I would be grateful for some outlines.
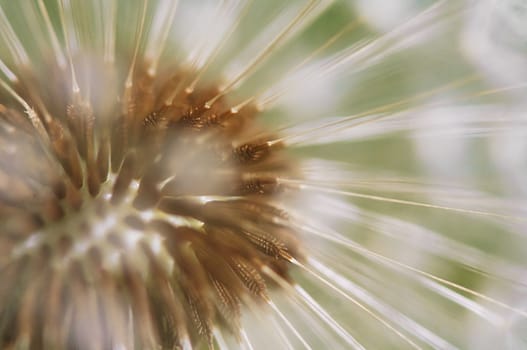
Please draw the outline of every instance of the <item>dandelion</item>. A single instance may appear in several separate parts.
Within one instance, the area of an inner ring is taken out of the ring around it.
[[[490,83],[453,49],[452,41],[473,6],[440,0],[426,6],[410,2],[394,2],[388,15],[381,2],[295,1],[291,2],[138,0],[39,0],[0,3],[0,347],[7,349],[268,349],[319,349],[521,347],[527,317],[524,279],[527,273],[524,201],[500,186],[500,167],[510,164],[498,156],[498,167],[484,156],[487,141],[522,126],[522,118],[507,100],[509,91],[521,91],[526,85]],[[497,173],[478,187],[475,168]]]

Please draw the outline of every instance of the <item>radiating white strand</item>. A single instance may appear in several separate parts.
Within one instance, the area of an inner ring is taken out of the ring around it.
[[[132,58],[126,79],[124,84],[124,88],[121,107],[122,107],[122,114],[127,115],[130,111],[130,106],[132,97],[132,93],[134,82],[134,74],[135,70],[140,47],[144,31],[143,31],[146,19],[147,11],[149,0],[144,0],[142,8],[141,8],[139,24],[136,26],[135,37],[135,43]]]
[[[179,0],[166,0],[159,3],[153,20],[145,50],[145,58],[149,63],[148,73],[153,77],[156,73],[160,57],[163,51],[174,20]]]
[[[416,114],[410,115],[403,128],[412,132],[412,137],[419,138],[442,137],[457,137],[461,138],[474,137],[486,137],[492,135],[503,134],[510,130],[518,130],[518,128],[525,128],[527,121],[524,114],[504,109],[503,106],[487,104],[483,106],[473,105],[452,106],[455,102],[486,96],[497,94],[501,94],[508,90],[514,90],[525,89],[527,85],[523,84],[517,84],[517,85],[488,90],[483,90],[467,95],[463,94],[459,97],[445,101],[432,102],[426,105],[421,112],[420,116]]]
[[[352,296],[342,290],[325,278],[320,274],[316,272],[307,266],[295,260],[291,261],[297,265],[330,288],[338,294],[351,302],[380,323],[398,336],[409,345],[413,348],[417,349],[421,349],[421,347],[392,325],[381,317],[368,308]],[[313,259],[308,259],[310,265],[316,268],[316,265],[312,265]]]
[[[360,213],[370,222],[363,224],[368,228],[383,235],[405,242],[410,242],[409,244],[413,246],[417,245],[420,250],[426,251],[433,255],[442,257],[464,265],[477,273],[488,275],[519,285],[524,285],[522,279],[524,272],[522,268],[501,259],[495,256],[482,251],[476,247],[464,244],[446,237],[424,227],[402,220],[385,216],[371,212],[364,211]]]
[[[65,68],[67,63],[65,55],[58,40],[57,35],[54,29],[49,16],[48,11],[44,3],[44,0],[38,0],[38,6],[46,28],[57,63],[60,68]]]
[[[354,349],[365,350],[365,348],[335,320],[310,296],[308,292],[303,289],[300,285],[295,285],[294,288],[309,308],[328,325],[336,333],[349,345],[353,347]]]
[[[181,342],[182,346],[182,350],[193,350],[193,347],[191,342],[187,335],[182,340]],[[227,348],[224,350],[228,350],[228,348]]]
[[[227,350],[229,349],[219,329],[215,327],[212,332],[220,350]]]
[[[490,323],[498,327],[503,324],[503,320],[497,315],[481,305],[474,301],[442,285],[435,281],[420,276],[416,278],[425,286],[431,290],[456,304],[470,311],[481,318],[486,320]]]
[[[435,349],[456,349],[456,347],[450,343],[392,307],[380,301],[372,295],[354,283],[353,281],[342,276],[319,261],[314,259],[310,259],[309,263],[326,276],[336,283],[342,288],[355,296],[380,314],[384,315],[389,320],[400,327]]]
[[[319,2],[319,0],[310,0],[299,12],[295,18],[291,21],[288,24],[271,42],[267,44],[265,48],[246,66],[226,84],[218,95],[206,102],[205,106],[210,108],[210,107],[217,99],[226,94],[236,87],[239,83],[253,72],[255,68],[259,66],[273,51],[285,42],[292,32],[298,30],[302,27],[301,24],[306,24],[304,20],[308,17],[310,13],[314,10]]]
[[[353,167],[346,163],[319,159],[315,158],[305,162],[301,167],[304,183],[316,186],[338,189],[350,188],[354,189],[361,188],[368,190],[368,193],[375,192],[391,192],[400,195],[404,194],[413,195],[425,195],[431,197],[433,201],[447,205],[460,206],[490,212],[510,213],[517,216],[527,216],[527,202],[519,198],[498,198],[472,189],[473,184],[467,185],[443,180],[393,175],[384,176],[374,171],[366,171],[361,167]],[[340,216],[345,219],[344,215]]]
[[[523,129],[527,124],[527,116],[523,112],[508,111],[506,117],[502,107],[495,105],[478,106],[474,105],[452,106],[450,101],[441,101],[437,103],[431,103],[422,108],[413,108],[401,113],[392,114],[391,117],[375,119],[373,123],[361,123],[359,127],[346,117],[338,117],[320,118],[302,123],[282,130],[291,136],[282,138],[290,141],[293,147],[302,147],[340,142],[353,142],[367,140],[398,132],[410,132],[409,137],[426,140],[431,138],[456,137],[465,140],[469,138],[486,137],[490,135],[505,134],[510,131]],[[524,89],[524,84],[497,89],[480,91],[464,97],[471,98],[481,94],[497,94],[509,89]],[[375,118],[374,113],[371,118]]]
[[[75,11],[72,5],[72,1],[76,0],[58,0],[59,8],[59,13],[61,21],[63,31],[64,39],[66,46],[68,55],[73,55],[76,51],[81,49],[82,45],[80,41],[79,32],[79,23],[76,23],[75,16]]]
[[[20,64],[22,66],[29,66],[30,62],[27,54],[22,44],[18,38],[16,34],[8,20],[5,14],[1,5],[0,6],[0,32],[5,40],[10,52],[15,59],[16,64]]]
[[[17,10],[24,14],[24,24],[28,28],[20,28],[20,32],[18,34],[22,36],[27,35],[24,33],[28,33],[32,36],[31,40],[24,40],[24,44],[29,52],[33,51],[32,45],[39,49],[41,57],[53,57],[54,53],[50,47],[48,38],[45,30],[42,30],[41,16],[40,16],[36,1],[20,1],[19,4],[20,8]],[[35,68],[36,65],[36,59],[39,55],[32,55],[33,60],[32,63]]]
[[[214,45],[214,46],[207,55],[202,53],[201,59],[194,62],[194,64],[199,71],[193,81],[189,85],[186,90],[189,92],[193,91],[196,85],[213,62],[218,56],[239,25],[241,21],[248,11],[254,0],[247,0],[241,7],[240,5],[243,1],[235,4],[231,10],[227,10],[224,16],[230,17],[234,18],[230,26],[221,37],[220,41]]]
[[[460,100],[459,99],[463,100],[468,98],[483,97],[494,95],[498,93],[509,92],[516,90],[522,90],[526,88],[527,88],[527,82],[525,81],[521,81],[514,84],[483,90],[463,98],[456,98],[456,100]]]
[[[76,57],[78,52],[80,56],[76,59],[82,63],[87,60],[85,53],[92,54],[96,53],[99,57],[103,57],[104,52],[105,30],[107,29],[104,25],[105,17],[112,15],[111,10],[112,4],[110,0],[107,7],[98,0],[88,1],[70,0],[63,1],[66,22],[69,35],[69,43],[72,54]],[[110,10],[109,14],[103,14],[106,9]],[[84,70],[76,73],[84,75]],[[84,77],[88,80],[92,77],[88,75]]]
[[[462,214],[468,214],[491,217],[495,218],[513,220],[519,222],[527,222],[527,217],[520,217],[496,213],[483,211],[451,207],[438,205],[422,202],[400,199],[382,196],[372,195],[350,191],[345,191],[309,184],[302,180],[280,179],[277,181],[284,184],[293,184],[303,189],[308,190],[320,191],[320,192],[370,200],[412,206],[435,209],[439,209],[447,211],[456,212]]]
[[[440,283],[472,295],[505,309],[509,310],[520,316],[527,318],[527,312],[515,308],[505,303],[463,286],[439,277],[427,272],[379,254],[364,247],[355,242],[344,237],[334,232],[328,234],[321,232],[316,229],[305,226],[299,225],[305,233],[310,233],[333,242],[340,244],[367,258],[375,260],[387,267],[397,270],[404,270],[415,273],[426,278]],[[493,322],[493,320],[488,320],[489,322]],[[467,307],[467,309],[472,310]]]
[[[291,128],[287,131],[293,135],[306,130],[321,130],[313,134],[314,138],[307,135],[298,137],[295,146],[300,147],[328,144],[338,142],[354,142],[373,139],[398,132],[412,132],[408,137],[419,138],[439,138],[444,137],[475,138],[486,137],[490,135],[502,134],[520,128],[525,128],[527,121],[521,114],[507,117],[498,117],[501,112],[497,106],[476,106],[442,107],[429,105],[422,109],[413,109],[400,113],[394,114],[389,118],[380,119],[374,123],[369,123],[358,128],[354,127],[351,123],[349,127],[326,127],[326,125],[333,125],[344,117],[329,117],[305,122]]]
[[[295,350],[291,343],[290,342],[287,336],[283,331],[280,325],[274,316],[268,316],[270,317],[274,327],[275,328],[281,340],[284,344],[287,349],[290,350]]]
[[[199,70],[205,63],[205,62],[220,41],[228,39],[223,37],[223,33],[228,24],[232,19],[228,14],[228,8],[226,0],[221,1],[216,2],[214,6],[210,4],[196,10],[202,18],[204,24],[200,27],[192,28],[193,35],[189,35],[189,38],[192,38],[189,48],[186,53],[185,64]]]
[[[93,8],[92,10],[93,22],[96,28],[98,28],[97,35],[92,35],[92,41],[98,53],[104,57],[105,53],[105,37],[106,37],[104,21],[105,21],[104,8],[104,4],[100,1],[96,1],[91,5]],[[92,34],[90,30],[88,34]]]
[[[240,69],[248,66],[247,62],[258,60],[260,56],[264,55],[261,60],[262,63],[271,53],[274,49],[279,48],[309,24],[313,19],[318,17],[334,0],[316,0],[307,2],[302,8],[298,9],[296,5],[291,6],[291,2],[284,2],[279,11],[277,11],[272,21],[265,24],[263,30],[259,36],[251,41],[247,48],[242,51],[232,62],[227,70],[227,76],[231,78],[239,74]],[[262,47],[267,48],[262,50]]]
[[[284,333],[283,329],[274,316],[274,315],[268,312],[270,310],[263,310],[261,305],[258,304],[254,299],[244,296],[242,302],[245,307],[245,312],[248,318],[245,322],[249,324],[260,324],[263,326],[258,328],[251,327],[252,333],[254,337],[258,337],[255,341],[260,345],[260,341],[266,344],[270,339],[270,337],[274,338],[275,334],[272,330],[276,330],[280,339],[285,347],[289,349],[294,349],[289,341],[288,336]],[[273,329],[265,327],[270,324]]]
[[[103,31],[104,61],[108,63],[113,64],[115,60],[115,51],[116,29],[117,31],[116,22],[117,4],[117,0],[101,0],[101,5],[100,7],[102,11],[101,15],[102,19]]]
[[[250,341],[250,340],[245,330],[243,329],[241,329],[240,332],[243,341],[245,346],[246,346],[248,350],[254,350],[254,348]]]
[[[409,39],[423,28],[425,22],[428,29],[431,23],[445,17],[449,13],[445,11],[447,8],[445,0],[440,0],[415,16],[389,32],[373,40],[369,43],[358,50],[349,52],[329,66],[324,74],[339,70],[343,65],[346,68],[351,68],[351,70],[346,69],[346,72],[355,72],[366,68],[372,65],[388,55],[398,51],[397,48],[403,48],[406,46],[401,46],[401,42]]]
[[[18,81],[18,79],[16,75],[6,66],[4,62],[0,59],[0,70],[8,80],[12,83],[14,83]]]
[[[297,134],[289,134],[277,139],[266,142],[271,146],[278,143],[283,143],[295,145],[299,137],[311,136],[313,138],[324,136],[327,133],[322,133],[323,130],[335,132],[369,124],[375,122],[398,115],[393,111],[406,109],[405,113],[416,109],[416,107],[410,108],[411,105],[420,101],[450,90],[456,88],[466,85],[477,79],[477,75],[468,75],[434,88],[400,100],[372,108],[362,112],[348,116],[342,117],[337,120],[328,123],[311,129],[302,128]]]
[[[362,189],[372,193],[387,192],[399,195],[414,195],[431,197],[434,202],[444,205],[455,205],[490,212],[501,211],[521,216],[527,213],[527,201],[520,199],[496,198],[482,192],[469,189],[461,185],[449,183],[433,179],[429,180],[418,178],[391,176],[387,177],[379,176],[377,172],[365,171],[361,169],[351,170],[349,165],[336,162],[331,162],[314,159],[304,164],[302,173],[305,179],[303,183],[310,185],[338,189]]]
[[[503,320],[501,316],[491,311],[477,302],[437,282],[411,272],[402,270],[398,271],[396,277],[392,279],[393,268],[380,274],[376,266],[371,264],[371,260],[362,262],[347,251],[343,253],[328,254],[328,250],[325,250],[316,248],[312,256],[321,261],[325,262],[328,267],[335,261],[339,262],[339,266],[334,268],[342,268],[341,273],[349,279],[358,283],[362,281],[369,284],[373,281],[376,285],[370,290],[382,292],[389,288],[396,288],[393,293],[397,292],[399,300],[407,295],[409,298],[418,297],[422,297],[426,303],[431,298],[427,295],[415,290],[415,286],[403,280],[403,277],[409,278],[419,284],[426,289],[449,302],[469,311],[494,326],[499,327],[503,325]],[[420,314],[427,318],[431,313],[441,312],[442,304],[431,302],[430,306],[437,310],[427,310]],[[443,318],[443,322],[448,321],[449,316],[446,314],[440,314]],[[409,292],[417,294],[414,295],[406,294]],[[407,287],[410,291],[404,291]],[[385,293],[391,294],[390,290]],[[388,278],[391,283],[387,283]],[[361,273],[355,270],[361,270]]]
[[[340,31],[327,40],[324,44],[308,55],[299,63],[291,69],[272,85],[256,95],[257,105],[260,110],[271,108],[278,100],[289,92],[294,92],[299,89],[309,81],[309,85],[314,84],[322,84],[317,81],[322,80],[321,67],[324,63],[326,59],[313,63],[306,67],[305,66],[319,54],[336,42],[342,35],[353,30],[361,24],[360,19],[351,23]]]
[[[391,269],[396,269],[401,273],[415,280],[426,288],[454,303],[468,310],[482,318],[488,322],[495,325],[500,325],[502,321],[500,317],[483,306],[472,300],[442,285],[437,281],[422,275],[413,273],[413,271],[407,271],[400,269],[389,263],[394,260],[386,257],[385,260],[378,260],[379,263]],[[316,229],[308,227],[305,224],[302,228],[304,232],[308,232],[337,244],[341,245],[360,255],[369,259],[374,259],[378,256],[385,257],[373,252],[353,241],[341,236],[336,233],[329,235],[324,234]]]
[[[481,0],[479,1],[471,1],[471,11],[466,14],[463,28],[459,36],[459,42],[465,58],[480,71],[483,76],[494,84],[510,83],[527,79],[527,67],[525,63],[525,54],[524,50],[525,40],[525,1],[507,0],[502,1],[492,0]],[[525,96],[519,94],[519,99]]]
[[[324,194],[316,194],[315,202],[320,203],[316,208],[315,217],[326,217],[333,222],[348,222],[353,225],[359,225],[376,234],[381,234],[387,237],[418,248],[439,257],[451,260],[476,273],[522,287],[524,271],[520,266],[483,251],[475,247],[447,237],[423,226],[417,224],[358,208],[347,201],[328,200]],[[525,205],[521,202],[509,201],[503,203],[476,191],[471,191],[461,187],[450,184],[439,184],[432,181],[403,177],[395,177],[380,181],[381,189],[384,181],[398,186],[402,183],[415,184],[419,194],[428,194],[427,188],[432,188],[431,194],[448,197],[456,203],[490,203],[490,206],[484,206],[483,209],[504,208],[509,212]],[[372,181],[364,181],[369,190],[373,189],[378,190],[379,184],[376,180],[377,175],[373,173],[355,170],[351,171],[345,170],[350,167],[340,163],[317,160],[313,160],[301,168],[308,182],[326,186],[349,186],[364,179],[372,179]],[[318,224],[314,223],[308,224],[311,220],[289,207],[288,211],[300,225],[316,227],[322,227],[321,231],[325,231],[330,227],[323,223]],[[512,235],[518,235],[517,231],[512,231]],[[436,193],[435,188],[441,189]]]
[[[311,350],[312,350],[311,346],[308,344],[296,329],[293,325],[287,318],[272,301],[267,301],[270,306],[274,311],[282,320],[286,325],[302,344],[306,349]]]
[[[311,309],[306,307],[301,301],[294,291],[292,291],[292,295],[287,300],[287,305],[283,305],[284,309],[288,310],[293,309],[290,313],[291,315],[295,315],[296,323],[297,327],[301,327],[310,331],[305,335],[319,344],[323,344],[327,346],[334,347],[341,344],[340,342],[340,338],[336,337],[331,331],[331,327],[328,328],[326,322],[320,322],[320,318],[318,318],[316,314],[314,316]]]
[[[288,129],[284,137],[267,142],[271,145],[279,143],[285,143],[291,147],[303,147],[318,144],[317,140],[322,139],[327,139],[331,135],[336,135],[340,134],[342,130],[351,131],[366,125],[377,125],[383,120],[397,118],[402,114],[393,114],[387,113],[385,114],[373,114],[369,115],[359,114],[352,116],[328,119],[324,118],[315,121],[300,124]]]
[[[137,59],[144,31],[143,31],[146,19],[148,4],[149,0],[144,0],[141,10],[139,25],[136,28],[134,49],[131,63],[129,68],[127,77],[125,83],[125,96],[129,97],[131,90],[133,86],[133,75],[135,71],[135,67],[137,62]],[[128,108],[128,106],[124,106],[124,108]],[[125,104],[129,103],[127,100]]]
[[[78,46],[74,46],[75,50],[84,51],[88,49],[93,50],[102,47],[103,27],[101,18],[99,15],[100,11],[98,8],[99,4],[98,1],[88,2],[90,1],[76,1],[75,5],[71,4],[69,9],[72,22],[72,30],[75,34],[75,39],[73,42]]]
[[[327,330],[320,326],[314,318],[305,309],[305,305],[307,305],[317,318],[321,320],[343,340],[348,344],[353,346],[355,348],[363,349],[363,346],[356,340],[312,299],[309,298],[309,294],[307,292],[299,293],[298,288],[302,289],[299,285],[291,286],[291,284],[271,269],[265,266],[262,271],[281,287],[288,295],[289,304],[295,307],[300,317],[305,320],[308,324],[309,329],[313,329],[317,334],[317,340],[324,341],[328,344],[333,341],[333,336],[328,334]]]
[[[73,62],[72,50],[71,46],[72,40],[70,37],[68,29],[72,27],[70,15],[66,17],[69,19],[66,19],[65,9],[67,8],[70,9],[70,0],[58,0],[59,4],[59,15],[65,43],[66,48],[66,52],[68,59],[70,67],[72,80],[72,91],[74,95],[78,95],[80,93],[80,89],[78,83],[74,65]]]
[[[98,15],[101,11],[99,1],[83,1],[67,0],[64,11],[69,35],[69,42],[71,53],[74,57],[76,66],[75,72],[79,85],[79,89],[83,92],[83,96],[74,96],[75,103],[81,100],[88,104],[91,99],[92,87],[95,85],[91,82],[95,78],[91,69],[91,62],[90,54],[102,55],[104,47],[104,36],[102,18]]]
[[[345,72],[348,79],[357,74],[364,71],[382,59],[380,58],[374,59],[369,56],[373,54],[370,52],[377,48],[378,45],[382,43],[385,38],[386,37],[382,36],[381,37],[369,39],[370,38],[363,39],[356,44],[340,51],[327,58],[317,74],[322,75],[334,74],[338,73]]]
[[[332,230],[325,228],[321,230],[309,226],[309,220],[304,216],[299,216],[297,213],[296,218],[293,222],[300,230],[328,240],[340,245],[350,248],[362,255],[369,258],[379,259],[384,258],[378,254],[374,253],[359,245],[348,240]],[[480,305],[461,295],[452,291],[448,295],[444,287],[441,291],[439,287],[435,287],[435,292],[447,298],[451,296],[450,300],[466,308],[490,322],[496,324],[499,322],[498,317],[487,310]],[[369,215],[368,212],[358,211],[357,208],[351,207],[350,203],[331,203],[320,206],[319,210],[327,211],[335,218],[341,219],[343,218],[348,219],[352,222],[362,221],[361,216]],[[465,291],[470,294],[477,296],[481,294],[455,284],[451,285],[446,280],[446,284],[453,288]],[[430,278],[436,282],[443,283],[443,279],[432,277],[426,277],[430,274],[427,274],[425,279],[420,280],[423,285],[425,280],[431,282]],[[397,268],[397,266],[392,266],[391,259],[381,260],[380,262],[391,268]],[[462,260],[469,264],[474,264],[473,260],[464,261],[470,257],[468,257]],[[408,274],[415,279],[420,275]],[[414,272],[413,270],[407,271],[400,271],[404,273]],[[331,232],[331,235],[322,233],[322,231],[327,232]],[[512,274],[510,278],[514,278],[514,270],[512,270]],[[295,217],[293,210],[291,218]],[[432,289],[429,282],[427,287]],[[494,300],[484,296],[487,300]],[[383,216],[376,215],[374,218]],[[446,243],[450,248],[450,243]],[[370,256],[371,252],[375,256]],[[314,243],[316,247],[318,243]],[[502,265],[498,265],[497,269]]]

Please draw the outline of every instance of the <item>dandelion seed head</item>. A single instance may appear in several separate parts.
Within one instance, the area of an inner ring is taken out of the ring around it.
[[[463,25],[462,13],[472,11],[472,4],[433,1],[353,2],[317,0],[282,1],[40,0],[0,4],[0,347],[39,349],[202,349],[435,348],[450,349],[485,343],[474,336],[479,330],[502,326],[499,332],[487,335],[497,344],[517,341],[527,315],[522,307],[526,294],[521,282],[526,273],[523,199],[510,195],[522,187],[522,109],[504,103],[509,91],[522,91],[522,84],[499,87],[484,74],[493,75],[493,62],[476,62],[475,70],[459,56],[458,43],[469,57],[491,42],[486,32],[479,36]],[[498,172],[490,190],[469,181],[481,170]],[[515,4],[503,4],[491,22],[517,16]],[[506,29],[521,38],[520,20],[513,20]],[[465,42],[454,41],[454,31],[467,29]]]
[[[69,59],[69,67],[62,67],[54,56],[42,57],[49,65],[47,71],[22,70],[26,53],[9,29],[10,52],[17,56],[17,78],[23,83],[2,95],[1,116],[2,135],[1,173],[3,240],[7,253],[2,259],[3,274],[0,342],[4,348],[29,343],[34,348],[52,348],[82,347],[91,342],[97,347],[110,348],[117,344],[150,348],[194,347],[201,343],[213,344],[213,329],[218,327],[240,338],[240,304],[268,302],[268,287],[262,275],[263,267],[287,280],[289,260],[302,258],[295,230],[286,224],[287,219],[276,205],[284,196],[274,177],[297,174],[294,163],[279,144],[271,147],[266,142],[273,137],[255,120],[256,110],[251,103],[234,109],[221,94],[220,85],[199,81],[197,69],[203,66],[211,50],[191,52],[184,67],[157,62],[162,48],[150,45],[139,55],[142,33],[135,33],[136,43],[127,50],[101,57],[90,44],[113,44],[115,33],[91,37],[76,14],[83,4],[66,1],[57,4],[66,43],[57,52]],[[161,2],[151,18],[152,26],[144,34],[152,40],[164,36],[170,27],[166,13],[174,9],[170,2]],[[25,106],[35,106],[34,119],[44,127],[36,132]],[[137,28],[142,29],[146,20],[147,3],[138,14]],[[49,28],[51,37],[60,36],[53,28]],[[40,16],[49,15],[44,4]],[[116,25],[111,17],[105,25]],[[33,286],[22,275],[34,279]],[[32,313],[39,316],[33,320],[28,319]]]
[[[260,270],[265,266],[282,276],[287,276],[287,261],[294,256],[300,259],[293,229],[273,219],[281,212],[268,201],[277,201],[281,194],[274,177],[295,173],[292,162],[279,147],[267,147],[265,135],[253,140],[253,135],[261,133],[249,106],[235,114],[219,99],[210,109],[203,106],[219,89],[198,87],[191,93],[182,90],[174,94],[178,83],[194,79],[182,72],[157,82],[144,71],[131,76],[137,85],[130,98],[115,96],[111,114],[95,115],[89,102],[79,100],[75,90],[69,98],[48,101],[47,105],[56,112],[46,127],[49,143],[35,135],[22,111],[12,107],[3,107],[3,124],[12,127],[26,125],[27,129],[9,129],[5,141],[17,146],[18,140],[9,131],[34,140],[27,156],[44,164],[45,170],[36,177],[31,168],[5,168],[4,193],[10,193],[7,204],[12,210],[4,212],[15,255],[6,257],[4,268],[8,277],[2,294],[5,299],[20,297],[22,302],[31,303],[32,297],[26,285],[17,280],[16,274],[27,260],[33,265],[41,254],[55,263],[41,271],[47,278],[55,280],[63,303],[55,304],[56,310],[40,310],[48,315],[33,326],[22,324],[21,315],[13,314],[8,322],[13,328],[1,338],[4,345],[18,344],[25,331],[33,344],[62,347],[84,344],[88,334],[76,334],[86,328],[99,335],[94,341],[102,346],[129,341],[149,347],[158,344],[181,346],[184,338],[189,337],[195,345],[201,337],[212,343],[212,327],[221,319],[235,335],[239,332],[239,303],[249,300],[265,302],[267,293]],[[95,288],[93,302],[122,303],[115,311],[92,316],[85,309],[94,308],[68,288],[67,283],[82,288]],[[100,317],[105,323],[114,318],[130,319],[136,334],[132,340],[109,334],[95,321]],[[163,303],[188,310],[190,317],[183,317],[173,310],[151,309]],[[128,289],[133,292],[111,297],[105,295],[116,288]],[[99,270],[113,280],[105,287],[101,276],[85,269]],[[55,335],[47,339],[42,324],[49,322]],[[59,336],[65,326],[77,335],[70,339]],[[34,228],[24,228],[26,215],[34,216]],[[175,289],[177,294],[158,294],[161,288]],[[68,71],[63,71],[58,79],[68,82]],[[2,159],[15,158],[10,148]],[[50,94],[62,96],[60,86]],[[21,296],[10,294],[15,285]],[[170,104],[165,103],[167,95],[173,95]],[[42,286],[42,294],[52,293]],[[165,322],[179,330],[176,334]]]

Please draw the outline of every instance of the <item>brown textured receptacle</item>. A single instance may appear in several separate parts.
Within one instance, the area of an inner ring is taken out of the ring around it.
[[[293,259],[301,260],[301,248],[295,232],[288,224],[288,216],[275,204],[285,195],[275,178],[295,174],[295,164],[279,145],[266,142],[272,139],[255,121],[256,109],[251,104],[234,111],[221,96],[208,109],[204,104],[218,94],[218,88],[211,84],[190,91],[179,88],[182,82],[194,80],[194,72],[179,72],[154,79],[137,68],[134,88],[126,91],[108,108],[93,106],[77,92],[65,97],[62,84],[52,85],[42,101],[34,101],[35,88],[20,88],[16,91],[32,105],[45,133],[37,132],[23,111],[6,96],[2,97],[0,109],[0,218],[2,225],[0,266],[2,278],[0,286],[0,347],[7,348],[23,343],[34,349],[48,348],[109,349],[120,344],[145,349],[183,347],[186,342],[195,345],[203,341],[212,346],[214,329],[221,328],[236,334],[240,331],[241,304],[257,304],[268,300],[268,291],[262,269],[265,265],[287,280],[288,267]],[[57,69],[65,82],[69,72]]]

